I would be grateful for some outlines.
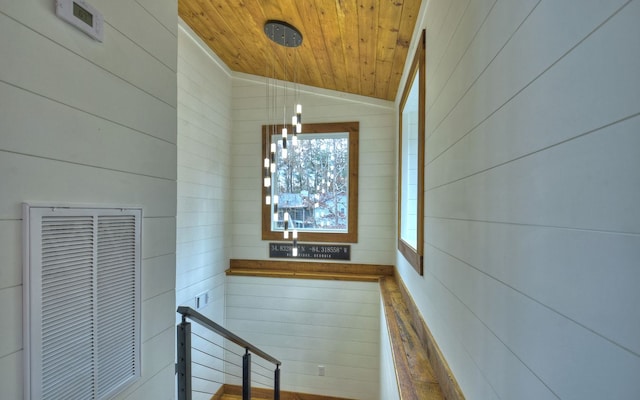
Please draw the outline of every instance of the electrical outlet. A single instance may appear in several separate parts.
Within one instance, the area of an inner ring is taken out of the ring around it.
[[[207,292],[199,294],[195,298],[195,306],[196,310],[200,309],[207,305],[209,300]]]
[[[318,375],[321,376],[325,376],[325,366],[323,365],[318,365]]]

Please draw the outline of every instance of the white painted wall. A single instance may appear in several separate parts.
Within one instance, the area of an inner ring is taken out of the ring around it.
[[[379,292],[377,284],[361,284],[349,282],[311,281],[230,277],[227,282],[227,327],[259,347],[264,348],[283,361],[282,390],[364,399],[377,399],[379,391]],[[308,87],[301,87],[301,101],[303,105],[303,121],[307,123],[360,121],[359,148],[359,242],[352,245],[352,263],[393,264],[395,243],[395,144],[396,120],[393,103]],[[232,197],[233,201],[232,222],[232,258],[249,259],[268,259],[268,242],[261,240],[261,202],[262,186],[261,126],[270,122],[267,111],[265,78],[235,73],[233,81]],[[326,377],[318,377],[318,365],[326,365]]]
[[[203,312],[213,319],[223,323],[224,316],[224,271],[229,267],[230,239],[230,188],[231,110],[230,106],[231,92],[231,73],[182,21],[179,28],[178,89],[178,185],[176,299],[177,305],[195,306],[195,296],[204,293],[208,294],[209,304]]]
[[[367,400],[378,399],[379,357],[380,294],[377,283],[246,277],[229,276],[227,280],[227,328],[278,359],[282,362],[281,390]],[[325,376],[318,376],[318,365],[325,366]]]
[[[303,122],[310,123],[360,121],[359,184],[359,242],[352,245],[352,261],[356,263],[394,264],[395,210],[395,112],[390,102],[309,87],[301,86],[301,102],[303,106]],[[233,82],[233,132],[232,155],[233,241],[232,258],[249,259],[268,259],[268,241],[261,241],[261,219],[262,171],[261,126],[270,122],[267,109],[265,79],[243,74],[235,74]]]
[[[425,242],[425,275],[420,278],[398,253],[398,268],[468,399],[557,399],[640,398],[640,293],[637,286],[640,279],[640,102],[639,1],[587,1],[583,2],[431,0],[422,23],[427,30],[427,110]]]
[[[195,297],[206,293],[210,303],[198,311],[219,324],[224,324],[225,306],[224,292],[225,276],[224,271],[228,268],[231,239],[230,233],[231,159],[231,72],[202,42],[184,22],[180,21],[178,37],[178,173],[176,272],[176,306],[183,305],[195,308]],[[219,386],[200,379],[205,378],[218,382],[224,382],[223,377],[208,369],[203,369],[194,364],[194,389],[214,392]],[[193,345],[214,355],[217,348],[206,342],[194,337]],[[192,327],[193,331],[219,344],[217,336],[204,332],[194,323]],[[203,363],[203,354],[195,350],[192,354],[194,361]],[[204,364],[210,365],[211,359]],[[210,395],[203,397],[209,399]]]
[[[174,365],[174,343],[176,172],[176,1],[126,1],[96,0],[92,2],[105,16],[105,43],[98,43],[55,16],[53,0],[21,1],[1,0],[0,5],[0,255],[0,320],[0,386],[3,400],[23,399],[21,220],[21,201],[102,204],[108,203],[141,205],[143,209],[142,288],[142,379],[117,398],[123,399],[167,399],[173,397]]]
[[[380,362],[380,370],[379,383],[380,399],[387,400],[400,400],[399,387],[393,357],[392,349],[387,324],[386,316],[384,310],[384,302],[382,298],[380,298]]]

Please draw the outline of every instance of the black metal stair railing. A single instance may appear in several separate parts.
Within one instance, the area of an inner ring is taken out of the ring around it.
[[[177,311],[182,315],[182,321],[177,327],[177,362],[176,366],[178,393],[178,400],[191,400],[195,397],[209,398],[215,392],[214,388],[229,382],[237,382],[242,385],[242,400],[250,400],[252,383],[256,383],[263,387],[270,387],[272,378],[273,386],[274,400],[280,400],[280,361],[241,338],[189,307],[180,306]],[[197,323],[192,331],[192,326],[188,319]],[[275,365],[272,377],[268,374]],[[251,376],[253,367],[255,368],[255,375]],[[257,359],[252,360],[252,355],[256,355]],[[264,366],[265,362],[272,367]]]

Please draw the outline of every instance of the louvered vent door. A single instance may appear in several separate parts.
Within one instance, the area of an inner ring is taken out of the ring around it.
[[[25,319],[27,379],[25,390],[26,399],[108,399],[140,376],[140,231],[141,209],[99,209],[32,207],[25,205],[25,256]]]
[[[90,399],[94,380],[93,372],[94,334],[94,321],[95,317],[93,296],[95,279],[93,271],[94,257],[94,230],[93,217],[51,216],[43,216],[42,221],[42,325],[42,399]]]
[[[136,374],[136,354],[138,350],[136,342],[136,320],[122,317],[136,315],[135,305],[137,296],[135,263],[136,259],[135,236],[136,222],[134,216],[100,216],[98,220],[98,232],[97,249],[98,257],[97,296],[98,300],[97,327],[98,336],[97,340],[98,364],[97,398],[102,399],[120,382],[125,381]]]

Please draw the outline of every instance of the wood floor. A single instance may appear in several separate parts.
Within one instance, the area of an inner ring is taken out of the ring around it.
[[[239,386],[233,385],[223,385],[218,392],[213,396],[211,400],[242,400],[241,389]],[[327,396],[281,391],[280,396],[280,400],[351,400],[347,399]],[[273,400],[273,391],[259,388],[253,388],[251,400]]]
[[[242,395],[238,395],[224,394],[219,400],[242,400]],[[307,400],[309,397],[289,397],[291,396],[285,398],[281,397],[281,400]],[[313,400],[335,400],[335,398],[331,397],[314,396]],[[252,396],[251,400],[273,400],[273,397],[258,397]]]
[[[282,397],[281,396],[281,400],[339,400],[333,397],[313,396],[312,398],[304,395],[298,394],[292,394],[292,396]],[[242,400],[242,396],[240,395],[226,394],[219,398],[221,400]],[[252,396],[251,399],[254,400],[273,400],[273,397],[260,397]],[[347,398],[343,400],[348,400]]]
[[[222,400],[242,400],[242,396],[241,395],[237,395],[225,394],[219,399]],[[268,398],[262,397],[257,397],[253,396],[252,399],[253,400],[268,400]]]

